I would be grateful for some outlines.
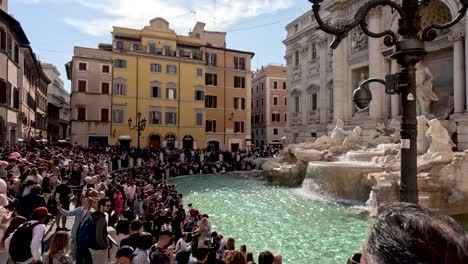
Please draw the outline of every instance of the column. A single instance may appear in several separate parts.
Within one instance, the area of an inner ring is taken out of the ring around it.
[[[369,56],[369,78],[375,78],[384,79],[383,66],[384,62],[384,58],[381,53],[380,46],[381,39],[373,38],[369,37],[369,50],[368,48]],[[370,117],[376,119],[383,119],[384,99],[385,89],[381,84],[377,83],[371,83],[369,86],[373,96],[373,98],[370,104],[369,109]],[[373,32],[381,32],[381,12],[380,8],[373,8],[369,13],[369,30]]]
[[[344,107],[346,98],[345,93],[345,85],[344,78],[345,70],[344,43],[341,43],[338,48],[334,50],[333,63],[334,95],[334,120],[340,119],[343,120],[344,116]]]
[[[468,82],[466,83],[465,84],[465,112],[468,112],[468,86],[466,86],[466,85]],[[465,76],[468,76],[468,56],[465,56]],[[466,17],[465,20],[465,35],[468,36],[468,20]],[[465,54],[468,54],[468,45],[465,45]]]
[[[391,116],[392,118],[396,117],[400,115],[400,95],[398,94],[393,94],[395,95],[391,95]],[[391,60],[391,73],[393,74],[399,72],[399,69],[400,67],[396,60]]]
[[[327,107],[327,66],[328,68],[327,59],[328,48],[327,43],[327,37],[325,36],[320,38],[317,46],[319,54],[320,70],[320,81],[319,102],[320,124],[327,124],[327,116],[328,112]]]
[[[453,61],[454,65],[453,72],[453,78],[454,100],[454,113],[463,113],[465,109],[465,75],[464,77],[465,72],[464,65],[465,61],[464,38],[464,33],[462,29],[458,27],[454,27],[452,31],[449,36],[449,40],[454,42],[453,51]]]

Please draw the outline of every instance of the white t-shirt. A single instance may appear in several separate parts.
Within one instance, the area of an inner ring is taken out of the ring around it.
[[[134,200],[136,189],[136,185],[131,185],[126,188],[126,190],[127,198],[131,200]]]
[[[181,238],[177,241],[175,250],[177,253],[182,252],[186,252],[190,250],[190,247],[183,238]]]

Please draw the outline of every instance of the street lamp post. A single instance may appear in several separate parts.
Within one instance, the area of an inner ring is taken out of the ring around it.
[[[140,144],[141,130],[142,132],[145,128],[146,124],[146,120],[143,116],[143,118],[141,118],[141,114],[139,111],[136,115],[136,123],[133,127],[132,124],[132,120],[130,117],[128,120],[128,125],[130,130],[136,130],[138,135],[137,144],[137,148],[138,156],[139,158],[140,150]]]
[[[376,79],[369,79],[361,83],[353,93],[353,102],[358,109],[366,109],[372,99],[372,94],[367,87],[367,83],[378,82],[385,85],[386,94],[400,94],[402,110],[401,137],[401,167],[400,202],[418,203],[417,172],[417,148],[416,144],[417,132],[416,107],[416,65],[426,56],[425,43],[434,40],[437,36],[437,30],[447,29],[458,23],[464,16],[468,8],[468,0],[460,0],[461,7],[457,17],[448,23],[431,25],[421,31],[421,24],[420,9],[429,4],[430,0],[402,0],[401,4],[391,0],[371,0],[359,8],[352,21],[348,24],[340,26],[331,26],[322,20],[319,13],[322,0],[308,0],[313,4],[312,9],[320,30],[335,36],[330,46],[332,49],[336,49],[342,40],[347,37],[349,31],[358,26],[368,36],[374,38],[384,37],[384,44],[389,47],[393,47],[391,58],[396,60],[403,70],[399,73],[387,75],[384,80]],[[390,30],[386,30],[382,32],[371,32],[367,26],[366,18],[370,10],[381,6],[389,6],[399,14],[400,18],[398,22],[398,28],[399,40],[396,33]]]

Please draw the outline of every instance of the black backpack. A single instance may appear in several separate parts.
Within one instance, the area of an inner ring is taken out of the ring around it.
[[[22,262],[26,261],[32,257],[31,250],[24,250],[31,248],[31,243],[33,235],[33,231],[34,227],[42,223],[39,222],[33,223],[27,222],[17,228],[12,237],[10,241],[9,252],[11,259],[17,262]]]

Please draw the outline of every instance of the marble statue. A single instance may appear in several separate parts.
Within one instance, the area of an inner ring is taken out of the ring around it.
[[[356,28],[353,32],[351,36],[351,44],[352,50],[356,51],[360,51],[367,48],[368,46],[368,38],[360,29]]]
[[[362,129],[358,126],[356,126],[353,130],[345,139],[342,145],[342,148],[345,149],[350,149],[361,145],[362,141],[361,135]]]
[[[401,117],[395,117],[390,121],[389,126],[390,130],[394,132],[391,134],[391,138],[392,136],[394,142],[399,142],[401,138],[400,132],[401,130],[401,121],[402,123]]]
[[[337,119],[336,125],[332,132],[330,137],[329,137],[325,135],[319,138],[314,142],[317,144],[325,144],[333,146],[336,146],[341,145],[345,138],[349,133],[349,132],[344,130],[343,127],[344,127],[344,123],[341,119]]]
[[[453,142],[447,130],[442,125],[440,121],[436,119],[429,120],[429,128],[426,132],[426,136],[431,139],[431,143],[429,148],[428,153],[445,152],[453,152],[452,148],[456,146]]]
[[[439,99],[437,95],[433,91],[433,76],[429,68],[421,62],[416,65],[416,88],[418,111],[418,115],[426,115],[426,116],[430,114],[430,106],[432,101],[438,101]]]
[[[427,152],[429,146],[429,142],[426,133],[428,129],[428,124],[429,120],[423,115],[421,115],[417,117],[417,124],[418,122],[417,129],[418,133],[417,138],[417,150],[418,156]]]

